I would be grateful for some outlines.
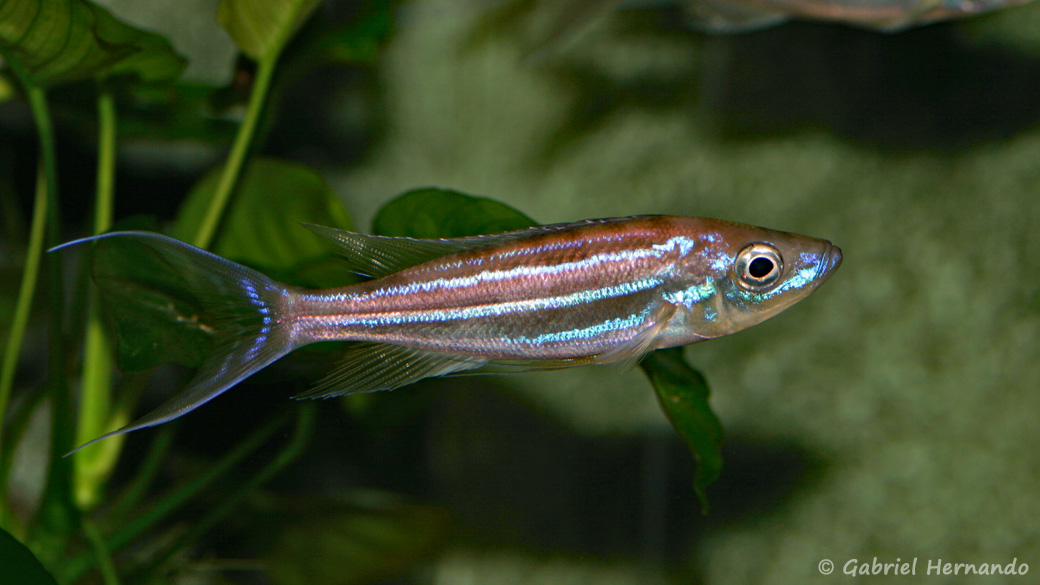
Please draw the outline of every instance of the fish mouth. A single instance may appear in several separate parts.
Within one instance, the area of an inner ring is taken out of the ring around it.
[[[818,285],[826,281],[841,264],[843,259],[843,255],[841,249],[828,242],[828,248],[820,262],[815,280]]]

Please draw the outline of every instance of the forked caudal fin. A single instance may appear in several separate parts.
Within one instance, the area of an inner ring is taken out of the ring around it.
[[[79,244],[110,238],[133,241],[150,249],[179,276],[212,316],[216,335],[214,348],[185,388],[172,398],[145,416],[122,428],[104,435],[77,448],[71,453],[107,437],[157,425],[172,420],[202,405],[294,349],[289,334],[279,323],[279,308],[286,291],[283,286],[258,272],[172,238],[149,232],[113,232],[63,244],[50,251],[55,251]]]

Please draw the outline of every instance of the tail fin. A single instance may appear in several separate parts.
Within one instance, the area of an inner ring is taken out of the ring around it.
[[[294,349],[289,333],[279,319],[285,287],[258,272],[172,238],[149,232],[114,232],[67,243],[52,249],[54,251],[78,244],[109,238],[131,240],[152,250],[180,276],[214,319],[217,338],[215,346],[184,390],[145,416],[124,427],[93,440],[77,448],[74,452],[107,437],[161,424],[181,416],[202,405]]]

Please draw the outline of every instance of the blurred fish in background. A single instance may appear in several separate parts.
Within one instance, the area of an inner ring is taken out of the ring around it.
[[[832,21],[884,32],[894,32],[939,21],[969,17],[1004,8],[1023,4],[1030,0],[688,0],[682,3],[691,25],[709,32],[721,33],[742,32],[774,25],[793,18]],[[599,4],[616,4],[600,1]]]
[[[674,8],[678,10],[683,25],[711,34],[743,33],[777,25],[792,19],[802,19],[835,22],[882,32],[891,33],[940,21],[972,17],[993,11],[1025,4],[1031,0],[512,0],[499,4],[491,12],[489,25],[514,23],[521,18],[531,17],[535,21],[535,59],[559,50],[598,19],[616,9]]]

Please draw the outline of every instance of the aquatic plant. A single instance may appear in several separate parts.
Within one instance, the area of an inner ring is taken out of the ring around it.
[[[121,123],[139,135],[189,137],[219,146],[231,140],[225,161],[201,178],[181,204],[168,233],[299,285],[329,286],[350,277],[335,269],[336,258],[297,223],[302,221],[351,229],[350,215],[316,171],[298,162],[255,154],[276,112],[271,103],[285,71],[317,66],[372,63],[392,28],[391,3],[364,2],[346,25],[305,24],[320,4],[315,0],[222,0],[217,17],[244,56],[236,80],[244,82],[244,111],[237,126],[211,114],[219,97],[238,105],[234,87],[227,91],[177,81],[187,62],[164,37],[131,26],[88,0],[0,0],[0,54],[6,67],[0,93],[9,102],[25,98],[38,136],[38,167],[31,223],[23,230],[10,180],[1,187],[4,209],[3,243],[21,274],[20,285],[1,290],[3,357],[0,367],[0,555],[5,577],[26,584],[97,582],[162,582],[168,569],[209,534],[232,523],[233,512],[248,506],[258,521],[281,519],[260,543],[265,565],[282,583],[321,582],[322,571],[335,571],[339,582],[361,582],[393,575],[444,543],[449,521],[443,510],[397,496],[356,489],[338,500],[301,503],[265,499],[264,486],[311,447],[317,404],[285,402],[281,411],[258,418],[251,432],[210,462],[179,461],[190,468],[180,481],[164,487],[160,471],[173,460],[174,423],[159,429],[144,452],[131,452],[124,437],[116,437],[65,457],[73,448],[130,420],[154,367],[170,361],[193,367],[212,342],[198,304],[178,281],[148,267],[148,259],[115,249],[73,266],[71,279],[66,273],[69,258],[44,252],[84,227],[63,222],[62,212],[84,189],[60,185],[54,102],[98,146],[90,232],[101,233],[118,226],[156,225],[155,218],[114,218],[115,176]],[[445,190],[423,189],[404,194],[384,207],[375,219],[374,233],[426,237],[450,237],[525,227],[534,221],[502,203]],[[719,475],[721,428],[707,404],[707,386],[676,349],[654,353],[642,363],[667,415],[698,458],[695,490],[706,507],[705,488]],[[46,379],[37,382],[16,376],[30,324],[47,321]],[[138,273],[92,294],[89,274]],[[362,418],[371,408],[363,397],[349,401],[347,409]],[[26,468],[45,469],[41,482],[25,482]],[[321,563],[331,557],[350,557],[351,563]],[[105,328],[116,331],[112,347]]]

